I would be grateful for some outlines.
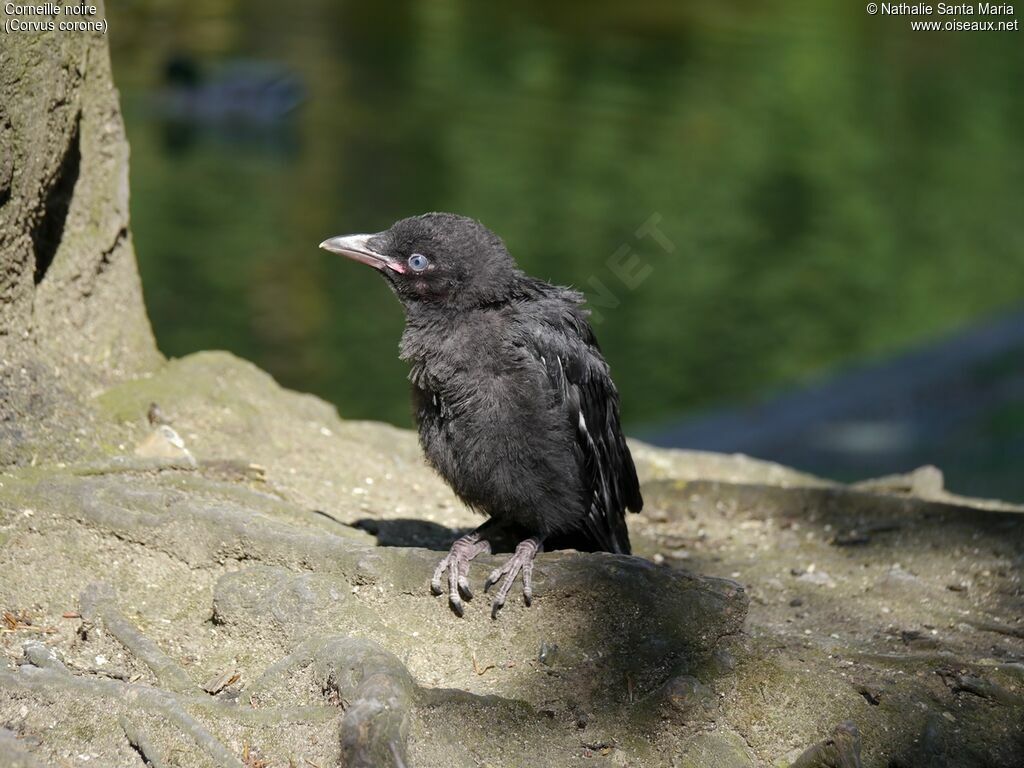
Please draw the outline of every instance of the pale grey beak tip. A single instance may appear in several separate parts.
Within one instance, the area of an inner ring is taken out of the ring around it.
[[[321,242],[319,248],[371,266],[379,270],[387,268],[400,273],[402,270],[391,257],[385,254],[379,253],[367,244],[376,235],[366,234],[331,237]]]

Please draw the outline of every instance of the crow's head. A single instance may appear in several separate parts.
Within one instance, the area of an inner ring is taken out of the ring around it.
[[[369,265],[380,271],[404,304],[430,303],[457,308],[466,308],[504,300],[511,295],[521,274],[500,238],[477,221],[451,213],[430,213],[397,221],[390,229],[376,234],[333,237],[322,242],[321,248]]]

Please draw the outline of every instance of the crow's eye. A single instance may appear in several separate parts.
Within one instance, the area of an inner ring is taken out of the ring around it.
[[[414,253],[409,258],[407,263],[412,270],[417,271],[423,271],[428,267],[430,262],[428,258],[422,254]]]

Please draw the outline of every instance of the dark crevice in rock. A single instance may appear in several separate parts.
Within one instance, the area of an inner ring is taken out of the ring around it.
[[[126,732],[130,747],[136,752],[143,765],[148,766],[154,765],[154,761],[149,758],[146,751],[142,745],[141,738],[134,732],[129,733],[131,726],[126,727],[126,721],[122,716],[122,726]]]
[[[39,213],[31,233],[35,260],[34,281],[37,286],[41,283],[52,263],[63,236],[66,220],[79,176],[81,160],[80,131],[81,114],[76,117],[69,143],[53,180],[49,186],[42,209]]]
[[[11,187],[13,179],[13,152],[6,148],[0,155],[0,207],[4,206],[9,200],[11,196]],[[0,146],[7,148],[13,147],[12,124],[0,104]]]
[[[127,227],[122,227],[118,232],[112,244],[102,252],[96,267],[96,274],[99,275],[103,273],[110,264],[113,255],[129,235]]]
[[[881,702],[879,694],[865,686],[857,686],[856,688],[857,692],[861,695],[868,704],[872,706],[878,706]]]

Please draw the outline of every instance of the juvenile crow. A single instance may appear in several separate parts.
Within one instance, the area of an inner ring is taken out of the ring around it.
[[[379,234],[332,237],[319,246],[378,269],[404,306],[406,319],[399,355],[411,365],[412,398],[422,447],[429,461],[463,501],[490,519],[455,542],[432,576],[433,593],[442,594],[442,576],[448,571],[448,598],[455,613],[463,615],[462,598],[472,598],[467,576],[472,558],[489,551],[498,526],[510,527],[522,538],[511,558],[487,577],[485,590],[502,580],[491,607],[495,618],[521,571],[526,604],[531,602],[533,559],[545,547],[572,547],[585,551],[631,552],[624,510],[641,511],[642,501],[633,461],[620,428],[618,395],[577,292],[530,277],[519,270],[501,239],[475,220],[448,213],[431,213],[399,221]]]

